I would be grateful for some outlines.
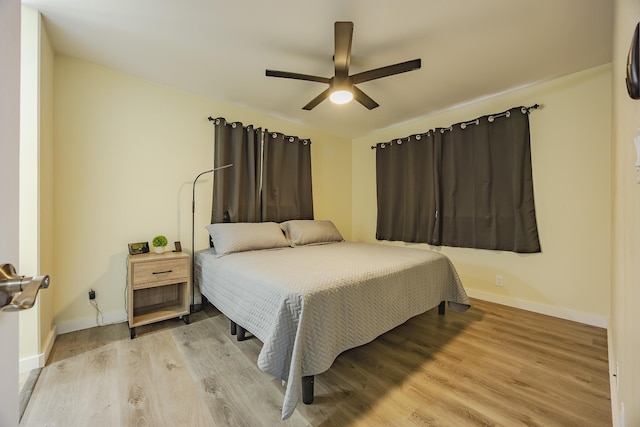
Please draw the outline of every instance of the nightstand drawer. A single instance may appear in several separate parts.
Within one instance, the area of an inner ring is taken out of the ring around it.
[[[180,260],[173,259],[171,260],[163,260],[135,263],[132,267],[132,277],[133,287],[135,288],[154,283],[162,283],[168,281],[174,282],[182,280],[188,281],[188,270],[189,266],[188,261],[184,259]]]

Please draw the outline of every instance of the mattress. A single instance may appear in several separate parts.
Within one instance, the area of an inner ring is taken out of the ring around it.
[[[447,257],[437,252],[378,244],[346,242],[234,253],[218,257],[213,248],[197,252],[195,256],[195,278],[202,294],[226,316],[257,337],[263,344],[258,360],[258,367],[263,371],[287,382],[281,418],[286,419],[292,414],[301,397],[301,380],[303,376],[317,375],[327,370],[341,352],[367,343],[411,318],[435,307],[442,301],[447,301],[450,309],[462,312],[471,306],[455,268]]]

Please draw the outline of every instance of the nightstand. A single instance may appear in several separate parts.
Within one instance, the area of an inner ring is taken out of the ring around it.
[[[135,327],[173,318],[182,318],[188,325],[190,309],[190,258],[188,254],[180,252],[168,252],[161,254],[150,253],[135,255],[129,255],[127,259],[127,311],[131,339],[135,338]]]

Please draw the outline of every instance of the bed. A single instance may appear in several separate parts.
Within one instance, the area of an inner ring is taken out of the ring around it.
[[[282,224],[270,223],[248,224],[214,224],[208,227],[214,247],[196,253],[194,276],[203,296],[231,320],[232,324],[251,333],[263,343],[257,364],[261,370],[287,382],[282,410],[282,419],[290,417],[303,394],[303,383],[313,391],[313,376],[328,370],[337,356],[344,351],[367,343],[411,318],[447,302],[451,310],[464,311],[470,307],[468,297],[450,260],[442,254],[432,251],[377,244],[346,242],[330,221],[289,221]]]

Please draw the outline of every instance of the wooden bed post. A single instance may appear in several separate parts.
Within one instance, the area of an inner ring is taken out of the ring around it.
[[[441,302],[438,307],[438,314],[440,315],[444,315],[445,313],[445,301],[441,301]]]

